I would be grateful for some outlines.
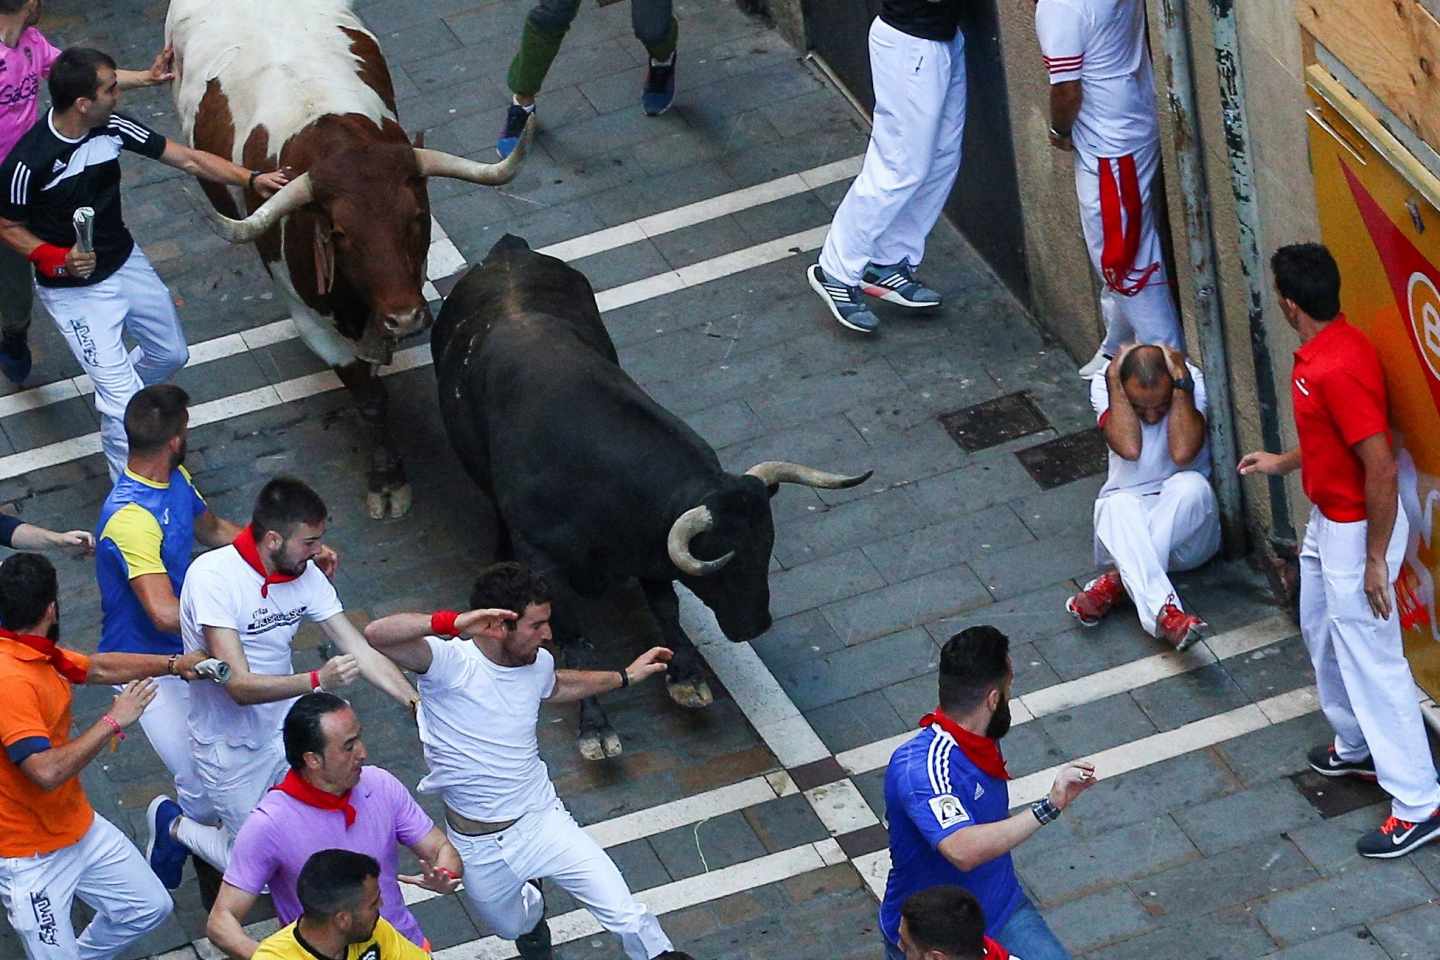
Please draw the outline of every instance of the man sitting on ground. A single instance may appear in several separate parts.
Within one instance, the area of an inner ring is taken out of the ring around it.
[[[253,960],[316,960],[321,957],[336,960],[429,960],[429,954],[408,940],[381,916],[382,897],[379,882],[380,866],[372,856],[345,850],[331,849],[318,852],[307,860],[298,877],[297,890],[303,913],[300,918],[260,943]]]
[[[1202,372],[1174,348],[1151,345],[1130,345],[1110,363],[1104,376],[1091,380],[1091,401],[1109,449],[1109,474],[1094,507],[1096,565],[1114,565],[1066,602],[1066,609],[1085,627],[1095,626],[1126,593],[1133,599],[1145,631],[1182,651],[1204,636],[1209,626],[1200,617],[1184,611],[1166,572],[1190,570],[1210,560],[1221,544],[1216,499],[1209,482],[1210,460],[1205,424],[1206,394]]]

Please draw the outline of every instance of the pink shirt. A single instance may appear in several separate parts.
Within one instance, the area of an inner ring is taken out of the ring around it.
[[[435,825],[399,780],[381,768],[366,765],[349,799],[356,812],[355,823],[346,829],[343,812],[315,808],[274,789],[268,792],[238,832],[224,880],[233,886],[257,896],[267,884],[281,925],[295,921],[302,913],[295,888],[300,870],[311,855],[324,849],[346,849],[371,855],[380,863],[381,915],[417,946],[424,944],[424,934],[406,905],[397,880],[397,845],[411,846],[421,841]]]
[[[0,159],[4,158],[36,121],[38,96],[41,81],[48,76],[51,66],[60,53],[35,27],[29,27],[22,32],[14,48],[0,42]]]

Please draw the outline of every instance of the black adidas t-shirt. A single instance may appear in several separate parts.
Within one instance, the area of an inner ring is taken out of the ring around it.
[[[102,281],[119,269],[130,255],[135,242],[122,220],[120,193],[121,169],[119,160],[120,150],[129,150],[154,159],[162,156],[167,138],[127,115],[114,113],[105,125],[74,141],[61,136],[54,130],[50,112],[24,135],[0,165],[0,217],[22,224],[43,241],[67,248],[75,244],[73,212],[84,205],[94,208],[93,234],[96,268],[88,278],[49,278],[37,273],[37,284],[52,287],[88,286]]]
[[[958,26],[962,0],[883,0],[879,16],[885,22],[896,29],[913,36],[936,41],[948,42],[954,39]]]

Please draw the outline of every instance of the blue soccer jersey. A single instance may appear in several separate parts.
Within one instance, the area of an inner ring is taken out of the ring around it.
[[[102,626],[98,650],[167,655],[183,652],[180,635],[163,632],[154,625],[129,582],[139,576],[158,573],[167,575],[177,598],[192,557],[195,521],[208,509],[183,467],[175,468],[168,483],[159,484],[126,470],[102,505],[96,532],[96,567],[102,607]]]
[[[977,898],[986,919],[986,933],[994,937],[1024,900],[1009,852],[966,872],[952,865],[937,851],[942,840],[967,827],[1004,820],[1009,816],[1008,781],[984,774],[937,724],[922,729],[893,753],[886,770],[885,797],[891,864],[879,917],[883,933],[891,943],[898,943],[901,905],[913,893],[936,885],[951,884],[964,887]]]

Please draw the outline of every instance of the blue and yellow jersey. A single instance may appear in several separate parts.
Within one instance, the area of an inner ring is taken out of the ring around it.
[[[102,505],[96,532],[96,564],[103,616],[99,650],[167,655],[182,653],[181,637],[156,629],[130,584],[131,579],[148,574],[167,574],[177,598],[192,557],[195,521],[208,509],[184,467],[175,468],[168,483],[159,484],[126,470]]]

